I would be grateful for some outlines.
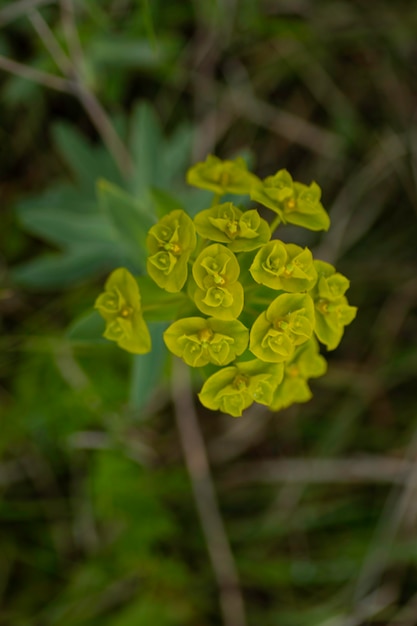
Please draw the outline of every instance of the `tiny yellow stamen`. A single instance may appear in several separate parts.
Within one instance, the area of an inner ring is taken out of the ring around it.
[[[317,307],[318,311],[324,315],[326,315],[329,311],[329,302],[325,299],[320,299],[316,304],[316,309]]]
[[[226,187],[229,183],[229,173],[227,172],[222,172],[222,174],[220,176],[220,181],[219,179],[220,184],[222,187]]]
[[[209,343],[212,338],[214,334],[212,330],[208,328],[206,328],[199,331],[198,336],[199,340],[203,343]]]
[[[299,369],[296,364],[292,364],[292,365],[288,367],[287,372],[290,377],[295,378],[299,376]]]
[[[232,386],[238,390],[242,390],[249,386],[249,379],[245,376],[242,374],[238,374],[233,381]]]
[[[286,320],[277,318],[274,322],[273,325],[276,330],[284,331],[289,327],[289,323]]]
[[[163,248],[168,251],[175,255],[179,255],[181,252],[181,247],[176,243],[167,243],[163,245]]]
[[[230,221],[227,226],[226,228],[227,232],[231,237],[235,236],[238,232],[238,224],[236,220],[234,221]]]

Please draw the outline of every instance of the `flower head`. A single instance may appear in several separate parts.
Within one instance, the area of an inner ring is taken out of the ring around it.
[[[179,320],[173,323],[164,333],[164,339],[167,346],[172,353],[182,358],[189,365],[193,367],[201,367],[211,363],[220,366],[226,365],[243,353],[248,344],[249,332],[245,326],[237,320],[226,321],[213,318],[206,319],[199,317],[192,317]]]
[[[259,182],[259,179],[248,171],[245,161],[240,157],[232,161],[228,160],[224,161],[210,154],[205,161],[196,164],[187,171],[187,181],[190,185],[212,191],[217,194],[222,195],[226,193],[239,194],[248,194],[253,185]]]
[[[236,252],[253,250],[258,248],[270,239],[270,229],[268,223],[260,217],[259,213],[255,210],[251,210],[243,212],[232,204],[231,202],[227,202],[202,211],[196,215],[194,222],[197,232],[200,236],[216,242],[227,244],[230,249]]]
[[[320,355],[317,341],[313,338],[308,341],[297,348],[292,357],[284,365],[284,376],[282,381],[275,391],[271,403],[270,408],[276,411],[287,407],[295,403],[307,402],[312,396],[308,383],[308,379],[322,376],[327,371],[327,363],[323,356]]]
[[[147,261],[147,271],[158,286],[169,292],[177,292],[181,290],[186,281],[188,273],[188,260],[196,245],[196,237],[194,225],[190,217],[183,210],[174,210],[163,218],[148,231],[147,244],[150,254]]]
[[[273,289],[281,290],[289,292],[301,292],[312,288],[317,280],[317,272],[313,264],[313,259],[311,251],[307,248],[302,248],[294,244],[285,244],[278,240],[273,240],[262,247],[258,252],[250,268],[250,272],[255,281]]]
[[[256,359],[249,361],[237,363],[233,366],[224,368],[214,374],[205,382],[199,395],[199,399],[204,406],[214,410],[218,409],[235,417],[241,416],[243,411],[255,402],[269,406],[272,400],[274,391],[283,378],[283,364],[267,364]]]
[[[106,322],[104,337],[115,342],[122,348],[136,354],[148,353],[151,349],[151,338],[146,324],[142,316],[141,307],[141,299],[138,284],[132,275],[124,268],[119,268],[112,272],[105,284],[105,291],[96,298],[95,307]]]
[[[263,361],[276,363],[286,361],[292,357],[295,347],[307,341],[312,335],[314,327],[314,307],[312,299],[306,294],[283,294],[275,298],[264,313],[255,320],[250,333],[250,349],[253,354]]]
[[[349,280],[344,276],[336,271],[334,267],[330,264],[322,261],[313,261],[318,274],[318,279],[316,284],[310,293],[314,301],[316,318],[315,333],[319,340],[326,345],[328,350],[334,350],[339,344],[343,335],[345,326],[351,323],[356,316],[357,307],[350,306],[347,299],[344,294],[349,287]]]
[[[223,320],[232,320],[237,318],[242,311],[244,298],[242,285],[238,281],[240,270],[239,264],[234,254],[227,248],[220,244],[213,244],[202,250],[194,263],[192,271],[196,286],[193,295],[196,306],[204,313]]]
[[[287,170],[280,170],[273,176],[268,177],[261,183],[253,187],[250,194],[252,199],[271,209],[280,216],[282,223],[290,223],[316,231],[321,230],[328,230],[330,223],[329,217],[320,201],[321,195],[320,187],[313,181],[309,186],[294,181]]]

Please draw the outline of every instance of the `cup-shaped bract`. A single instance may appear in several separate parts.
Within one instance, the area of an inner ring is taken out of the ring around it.
[[[151,338],[146,324],[142,316],[140,290],[136,281],[129,271],[124,268],[120,268],[113,271],[105,283],[105,291],[96,298],[95,307],[106,322],[104,337],[115,342],[122,348],[129,352],[136,354],[143,354],[151,351]]]
[[[308,294],[282,294],[273,300],[266,311],[260,314],[254,323],[250,332],[250,349],[253,354],[263,361],[276,363],[286,361],[292,357],[296,347],[311,338],[315,322],[313,301]]]
[[[187,173],[187,183],[196,187],[212,191],[219,196],[228,193],[240,195],[249,193],[252,187],[260,182],[258,178],[247,170],[246,162],[241,158],[237,158],[234,160],[222,160],[215,156],[209,155],[204,162],[199,162],[189,169]]]
[[[190,317],[181,319],[173,323],[164,333],[164,339],[168,348],[172,353],[181,358],[189,365],[193,367],[201,367],[210,363],[220,366],[227,365],[244,352],[248,344],[249,336],[249,331],[240,321],[236,320],[225,321],[214,318],[205,319],[200,317]]]
[[[194,221],[197,233],[202,237],[217,242],[227,244],[230,249],[236,252],[255,250],[270,240],[270,228],[267,222],[259,216],[258,211],[254,210],[243,212],[235,206],[231,202],[227,202],[202,211],[196,215]]]
[[[241,416],[243,411],[255,402],[268,406],[270,405],[275,390],[283,378],[283,367],[282,363],[272,364],[265,363],[256,359],[251,361],[241,362],[223,369],[214,374],[205,382],[199,395],[200,402],[209,409],[220,410],[235,417]]]
[[[321,197],[321,189],[314,181],[308,186],[298,182],[294,182],[291,176],[287,170],[280,170],[273,176],[268,177],[253,187],[250,194],[252,199],[269,208],[278,214],[283,224],[289,223],[310,229],[314,231],[323,230],[328,230],[330,223],[329,217],[320,201]]]
[[[180,291],[186,282],[188,274],[188,260],[196,245],[196,235],[193,220],[183,211],[179,209],[173,211],[165,216],[149,230],[146,242],[149,252],[149,256],[147,260],[147,269],[148,273],[158,286],[172,293]]]
[[[250,272],[255,281],[270,288],[294,293],[306,291],[313,287],[317,279],[317,272],[314,266],[312,254],[308,248],[302,248],[294,244],[285,244],[278,240],[273,240],[266,244],[258,251],[250,268]]]
[[[345,326],[351,323],[356,316],[357,307],[350,306],[347,299],[344,294],[349,287],[349,280],[344,276],[336,271],[334,267],[330,264],[322,261],[313,261],[318,274],[318,279],[315,286],[310,293],[314,301],[316,317],[315,333],[321,343],[326,344],[327,350],[334,350],[339,344],[343,335]]]
[[[270,407],[273,410],[279,410],[287,407],[295,403],[301,403],[306,402],[313,397],[307,380],[311,378],[316,378],[324,375],[327,369],[327,363],[324,357],[320,355],[317,341],[312,337],[311,339],[297,348],[290,360],[284,363],[284,376],[282,381],[275,391]]]
[[[195,261],[192,270],[194,279],[197,286],[193,294],[194,301],[199,310],[205,314],[219,319],[228,320],[236,319],[242,311],[244,299],[243,287],[238,281],[240,270],[239,264],[234,254],[222,244],[213,244],[203,249]]]

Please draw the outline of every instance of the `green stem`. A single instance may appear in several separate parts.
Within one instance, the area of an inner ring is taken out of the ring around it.
[[[200,237],[199,236],[197,245],[191,257],[190,256],[190,261],[191,265],[193,264],[195,260],[203,249],[209,240],[206,238]]]
[[[270,226],[271,233],[271,237],[272,237],[275,231],[281,222],[281,219],[279,215],[277,215],[271,223]]]
[[[254,298],[250,301],[254,304],[265,305],[269,306],[270,303],[271,305],[271,299],[265,298]]]
[[[164,321],[169,321],[176,317],[177,313],[181,306],[183,306],[187,299],[184,293],[180,292],[177,296],[173,296],[170,298],[165,298],[158,302],[147,303],[142,297],[142,311],[145,321],[155,321],[152,314],[156,312],[160,313],[161,309],[166,309],[166,318],[164,314]]]
[[[250,284],[249,286],[245,287],[245,294],[248,294],[253,292],[261,287],[261,285],[257,284]]]
[[[211,207],[213,207],[219,204],[221,199],[222,195],[221,193],[215,193],[213,197],[212,204],[211,202]]]

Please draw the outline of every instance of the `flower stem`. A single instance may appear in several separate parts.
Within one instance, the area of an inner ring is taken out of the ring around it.
[[[213,207],[219,204],[221,199],[222,195],[221,193],[215,193],[213,197],[212,204],[211,202],[211,207]]]
[[[272,236],[277,228],[281,222],[281,219],[279,215],[277,215],[271,223],[270,225],[271,235]]]

